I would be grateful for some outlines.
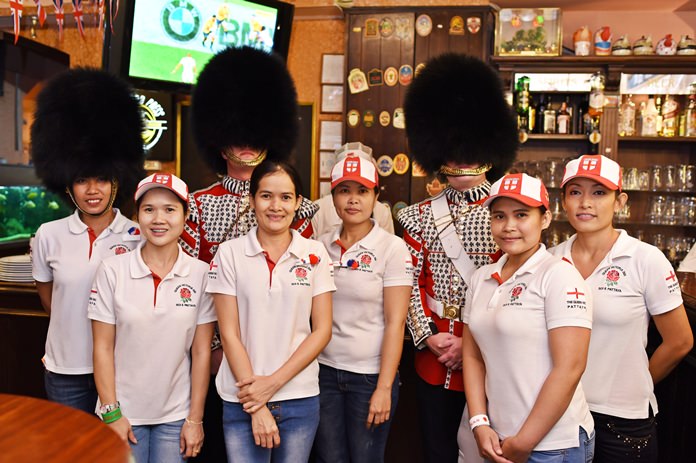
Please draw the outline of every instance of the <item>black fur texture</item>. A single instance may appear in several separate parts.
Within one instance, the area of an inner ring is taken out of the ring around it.
[[[226,163],[220,152],[227,147],[249,147],[268,150],[267,159],[282,161],[289,159],[294,149],[298,132],[297,97],[294,83],[285,65],[279,56],[249,47],[226,49],[211,59],[200,75],[192,97],[192,118],[193,134],[199,149],[211,167],[219,174],[227,173]]]
[[[49,190],[61,194],[79,177],[104,177],[117,180],[119,184],[115,205],[130,203],[139,180],[145,177],[141,110],[128,85],[117,77],[100,70],[83,68],[70,70],[60,74],[47,83],[38,96],[34,122],[31,128],[31,153],[37,175]]]
[[[445,53],[429,60],[407,90],[404,107],[409,150],[412,157],[429,173],[436,173],[442,164],[449,161],[472,164],[493,163],[493,169],[487,173],[487,179],[494,181],[501,177],[510,167],[514,161],[518,145],[516,116],[505,99],[501,80],[494,69],[477,58],[453,53]]]

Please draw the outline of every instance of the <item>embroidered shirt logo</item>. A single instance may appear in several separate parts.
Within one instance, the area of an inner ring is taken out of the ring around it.
[[[515,286],[514,286],[510,292],[510,302],[514,302],[517,301],[523,292],[525,288],[523,285],[519,284]]]
[[[571,309],[586,311],[587,309],[587,290],[582,287],[566,287],[566,308]]]
[[[307,270],[301,267],[299,267],[295,269],[295,274],[297,281],[298,281],[302,282],[307,281]]]
[[[193,296],[197,291],[190,285],[184,283],[176,287],[174,291],[179,296],[179,300],[176,304],[177,307],[191,307],[195,308],[196,304],[192,302]]]
[[[313,267],[309,264],[305,263],[300,260],[300,262],[292,266],[289,271],[294,278],[294,280],[291,280],[291,286],[310,286],[309,277]]]
[[[620,274],[619,273],[616,269],[612,269],[607,272],[605,276],[606,277],[605,284],[608,286],[615,286],[617,285],[620,278]]]
[[[681,291],[678,279],[674,271],[670,271],[670,273],[665,278],[665,282],[667,286],[667,288],[670,294],[674,294],[675,292],[679,292]]]
[[[114,246],[110,249],[113,251],[114,255],[119,255],[127,253],[131,250],[126,246],[122,244],[119,244]]]

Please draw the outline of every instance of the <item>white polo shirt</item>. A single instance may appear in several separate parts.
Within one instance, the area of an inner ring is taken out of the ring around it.
[[[33,278],[38,282],[52,282],[51,312],[43,362],[48,371],[63,374],[88,374],[93,372],[91,325],[87,317],[88,298],[95,273],[104,258],[129,252],[137,246],[141,238],[139,229],[136,223],[126,218],[116,208],[114,221],[97,237],[91,237],[87,225],[82,222],[77,211],[71,216],[41,225],[36,233],[32,251]]]
[[[648,405],[652,406],[654,414],[658,411],[652,379],[649,370],[649,360],[646,352],[648,325],[651,316],[666,313],[680,306],[683,302],[679,283],[669,262],[658,248],[629,236],[623,229],[612,248],[586,281],[593,294],[595,311],[587,367],[582,379],[590,409],[595,412],[630,419],[648,418],[649,414]],[[572,262],[571,249],[577,235],[573,235],[569,240],[550,250],[553,254]]]
[[[330,193],[315,201],[319,208],[318,212],[312,217],[311,221],[314,232],[314,236],[317,237],[341,228],[342,222],[335,209],[333,202],[333,198]],[[384,230],[392,234],[394,233],[394,225],[391,210],[386,204],[376,201],[373,210],[373,218]]]
[[[317,241],[306,239],[294,230],[289,248],[278,260],[271,273],[264,251],[257,238],[257,227],[253,227],[247,235],[222,243],[210,265],[207,292],[236,296],[242,340],[255,375],[271,375],[283,365],[311,333],[310,321],[313,297],[331,291],[335,291],[331,261],[323,245]],[[282,387],[270,400],[277,401],[318,396],[318,364],[315,360]],[[216,378],[217,390],[221,397],[228,402],[239,402],[235,378],[225,357]],[[315,265],[310,263],[311,255],[320,259]]]
[[[486,368],[485,388],[488,401],[488,412],[493,429],[504,439],[518,433],[535,404],[539,393],[553,366],[549,345],[548,331],[560,327],[592,328],[592,297],[581,276],[574,267],[547,252],[541,244],[540,249],[533,255],[505,282],[499,283],[500,275],[507,258],[506,254],[496,263],[483,266],[475,272],[467,294],[463,322],[467,324],[481,352]],[[570,448],[579,446],[578,430],[581,426],[589,435],[594,429],[594,424],[585,399],[582,386],[578,384],[568,408],[549,432],[533,450],[540,451]]]
[[[133,425],[149,425],[171,422],[185,418],[189,412],[191,388],[191,348],[197,325],[214,322],[216,318],[212,297],[205,292],[208,265],[187,255],[180,247],[177,259],[171,271],[156,285],[156,279],[141,257],[142,244],[132,254],[106,259],[97,273],[90,297],[88,315],[90,319],[114,325],[116,330],[114,353],[116,392],[123,413]]]
[[[331,341],[318,357],[319,363],[338,369],[365,374],[376,374],[380,372],[382,342],[385,328],[384,311],[384,288],[395,286],[411,287],[413,283],[413,267],[411,255],[402,239],[386,232],[372,220],[373,228],[367,235],[344,252],[339,242],[340,228],[319,238],[325,246],[334,265],[334,276],[337,289],[333,296],[333,324]]]

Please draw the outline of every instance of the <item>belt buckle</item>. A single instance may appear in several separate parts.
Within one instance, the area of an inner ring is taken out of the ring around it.
[[[458,320],[460,317],[460,307],[456,305],[445,305],[444,308],[443,313],[443,317],[449,319]]]

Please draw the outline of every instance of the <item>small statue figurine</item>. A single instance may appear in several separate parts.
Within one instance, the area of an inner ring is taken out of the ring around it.
[[[594,37],[595,45],[595,55],[600,56],[606,56],[610,55],[611,49],[611,42],[612,36],[611,31],[609,26],[604,26],[597,30]]]
[[[614,43],[612,47],[611,54],[617,56],[624,56],[632,54],[632,50],[631,45],[629,39],[627,35],[624,35],[617,39]]]
[[[650,35],[646,36],[642,36],[634,43],[633,48],[633,55],[650,55],[654,54],[654,50],[651,36]]]
[[[658,42],[656,47],[656,51],[657,55],[666,55],[668,56],[675,55],[677,50],[677,42],[673,39],[671,34],[668,34]]]
[[[588,26],[584,26],[574,32],[573,36],[574,48],[576,56],[589,56],[590,52],[591,40],[591,34],[589,30]]]
[[[677,50],[676,55],[696,55],[696,41],[687,34],[682,36],[677,46]]]

